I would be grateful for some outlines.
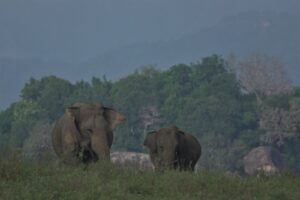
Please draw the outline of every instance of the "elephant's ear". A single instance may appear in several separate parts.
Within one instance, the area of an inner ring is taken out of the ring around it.
[[[150,149],[152,151],[156,151],[157,149],[156,140],[156,136],[157,132],[155,131],[151,131],[153,132],[149,132],[146,137],[144,141],[144,145]]]
[[[104,112],[105,118],[108,122],[110,129],[111,130],[112,130],[119,124],[125,122],[126,118],[122,115],[114,110],[110,108],[104,108]]]
[[[76,106],[70,106],[72,107],[68,107],[65,111],[65,114],[67,118],[66,119],[64,122],[64,127],[63,131],[65,131],[73,134],[71,135],[74,136],[76,138],[76,142],[78,142],[80,137],[80,133],[78,129],[78,127],[76,123],[80,120],[79,118],[80,108]],[[69,140],[70,138],[66,139]],[[74,143],[74,140],[73,141]]]
[[[75,123],[76,118],[78,118],[79,114],[78,115],[79,111],[79,107],[75,106],[70,106],[72,107],[68,107],[65,111],[65,114]]]

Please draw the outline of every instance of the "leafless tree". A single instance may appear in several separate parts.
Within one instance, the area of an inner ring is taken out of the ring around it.
[[[149,106],[143,107],[140,111],[140,117],[144,132],[146,132],[149,126],[150,126],[156,123],[160,122],[160,117],[158,108],[155,106],[151,105]]]
[[[260,128],[266,131],[264,135],[263,135],[261,139],[263,143],[270,144],[275,144],[279,146],[283,144],[285,139],[292,138],[296,136],[298,131],[298,127],[300,123],[300,99],[296,99],[291,102],[288,110],[283,108],[278,108],[270,107],[266,106],[262,111],[260,121]]]
[[[263,143],[281,145],[283,144],[285,139],[295,137],[297,132],[298,124],[300,124],[300,101],[296,101],[289,102],[289,108],[283,108],[271,106],[264,100],[277,95],[291,95],[293,91],[293,87],[291,82],[288,77],[283,64],[275,57],[255,53],[248,56],[244,61],[238,61],[234,55],[230,55],[228,58],[228,64],[235,73],[242,87],[244,92],[255,95],[257,102],[257,110],[260,115],[260,119],[259,123],[260,129],[264,130],[265,132],[261,139]]]
[[[139,122],[135,127],[131,127],[131,134],[134,135],[139,133],[143,133],[144,136],[148,130],[150,126],[156,125],[161,122],[161,120],[158,108],[154,105],[149,105],[141,108],[139,112]]]
[[[263,102],[263,97],[281,94],[286,94],[291,93],[293,89],[292,84],[287,75],[283,64],[277,58],[255,53],[248,56],[245,60],[238,63],[236,69],[237,76],[243,88],[246,92],[255,94],[259,105]]]

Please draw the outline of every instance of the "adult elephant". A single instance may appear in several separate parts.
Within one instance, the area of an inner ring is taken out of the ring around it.
[[[195,137],[190,134],[184,132],[179,129],[175,126],[172,126],[168,128],[163,128],[159,130],[148,133],[144,141],[144,145],[150,149],[150,156],[151,160],[154,165],[156,170],[160,171],[166,169],[170,169],[189,170],[193,171],[196,164],[200,157],[201,153],[201,148],[200,144]]]
[[[99,160],[110,160],[110,150],[113,140],[113,129],[119,124],[125,121],[125,117],[111,108],[104,107],[101,103],[76,103],[66,109],[65,112],[56,123],[52,133],[52,140],[54,149],[59,158],[64,162],[70,164],[81,162],[87,163]]]

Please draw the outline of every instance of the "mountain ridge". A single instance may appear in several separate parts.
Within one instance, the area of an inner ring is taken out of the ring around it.
[[[225,57],[231,53],[237,54],[238,58],[242,58],[250,53],[257,52],[279,57],[283,62],[287,68],[288,73],[295,85],[300,85],[300,81],[299,77],[300,71],[300,27],[299,16],[287,13],[273,12],[247,12],[225,18],[218,23],[206,28],[201,29],[196,33],[192,33],[179,38],[165,41],[136,43],[136,44],[124,46],[105,53],[80,64],[72,64],[62,61],[44,60],[37,58],[28,59],[24,58],[4,58],[0,59],[0,68],[1,72],[0,89],[2,92],[0,102],[0,108],[8,106],[8,104],[18,99],[18,95],[25,82],[31,77],[37,78],[47,75],[55,75],[72,81],[81,80],[90,80],[92,76],[96,76],[101,77],[105,75],[108,79],[115,80],[127,75],[133,72],[141,66],[148,65],[153,65],[160,69],[165,69],[174,64],[197,62],[203,57],[213,54],[218,54]]]

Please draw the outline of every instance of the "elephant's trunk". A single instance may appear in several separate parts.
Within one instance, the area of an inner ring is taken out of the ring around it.
[[[176,166],[177,161],[178,163],[176,153],[174,152],[170,152],[165,154],[163,159],[162,160],[161,166],[165,169],[174,169]]]
[[[98,134],[93,134],[91,137],[91,146],[93,150],[96,154],[100,160],[110,160],[110,150],[107,137],[106,134],[102,134],[96,133]]]

